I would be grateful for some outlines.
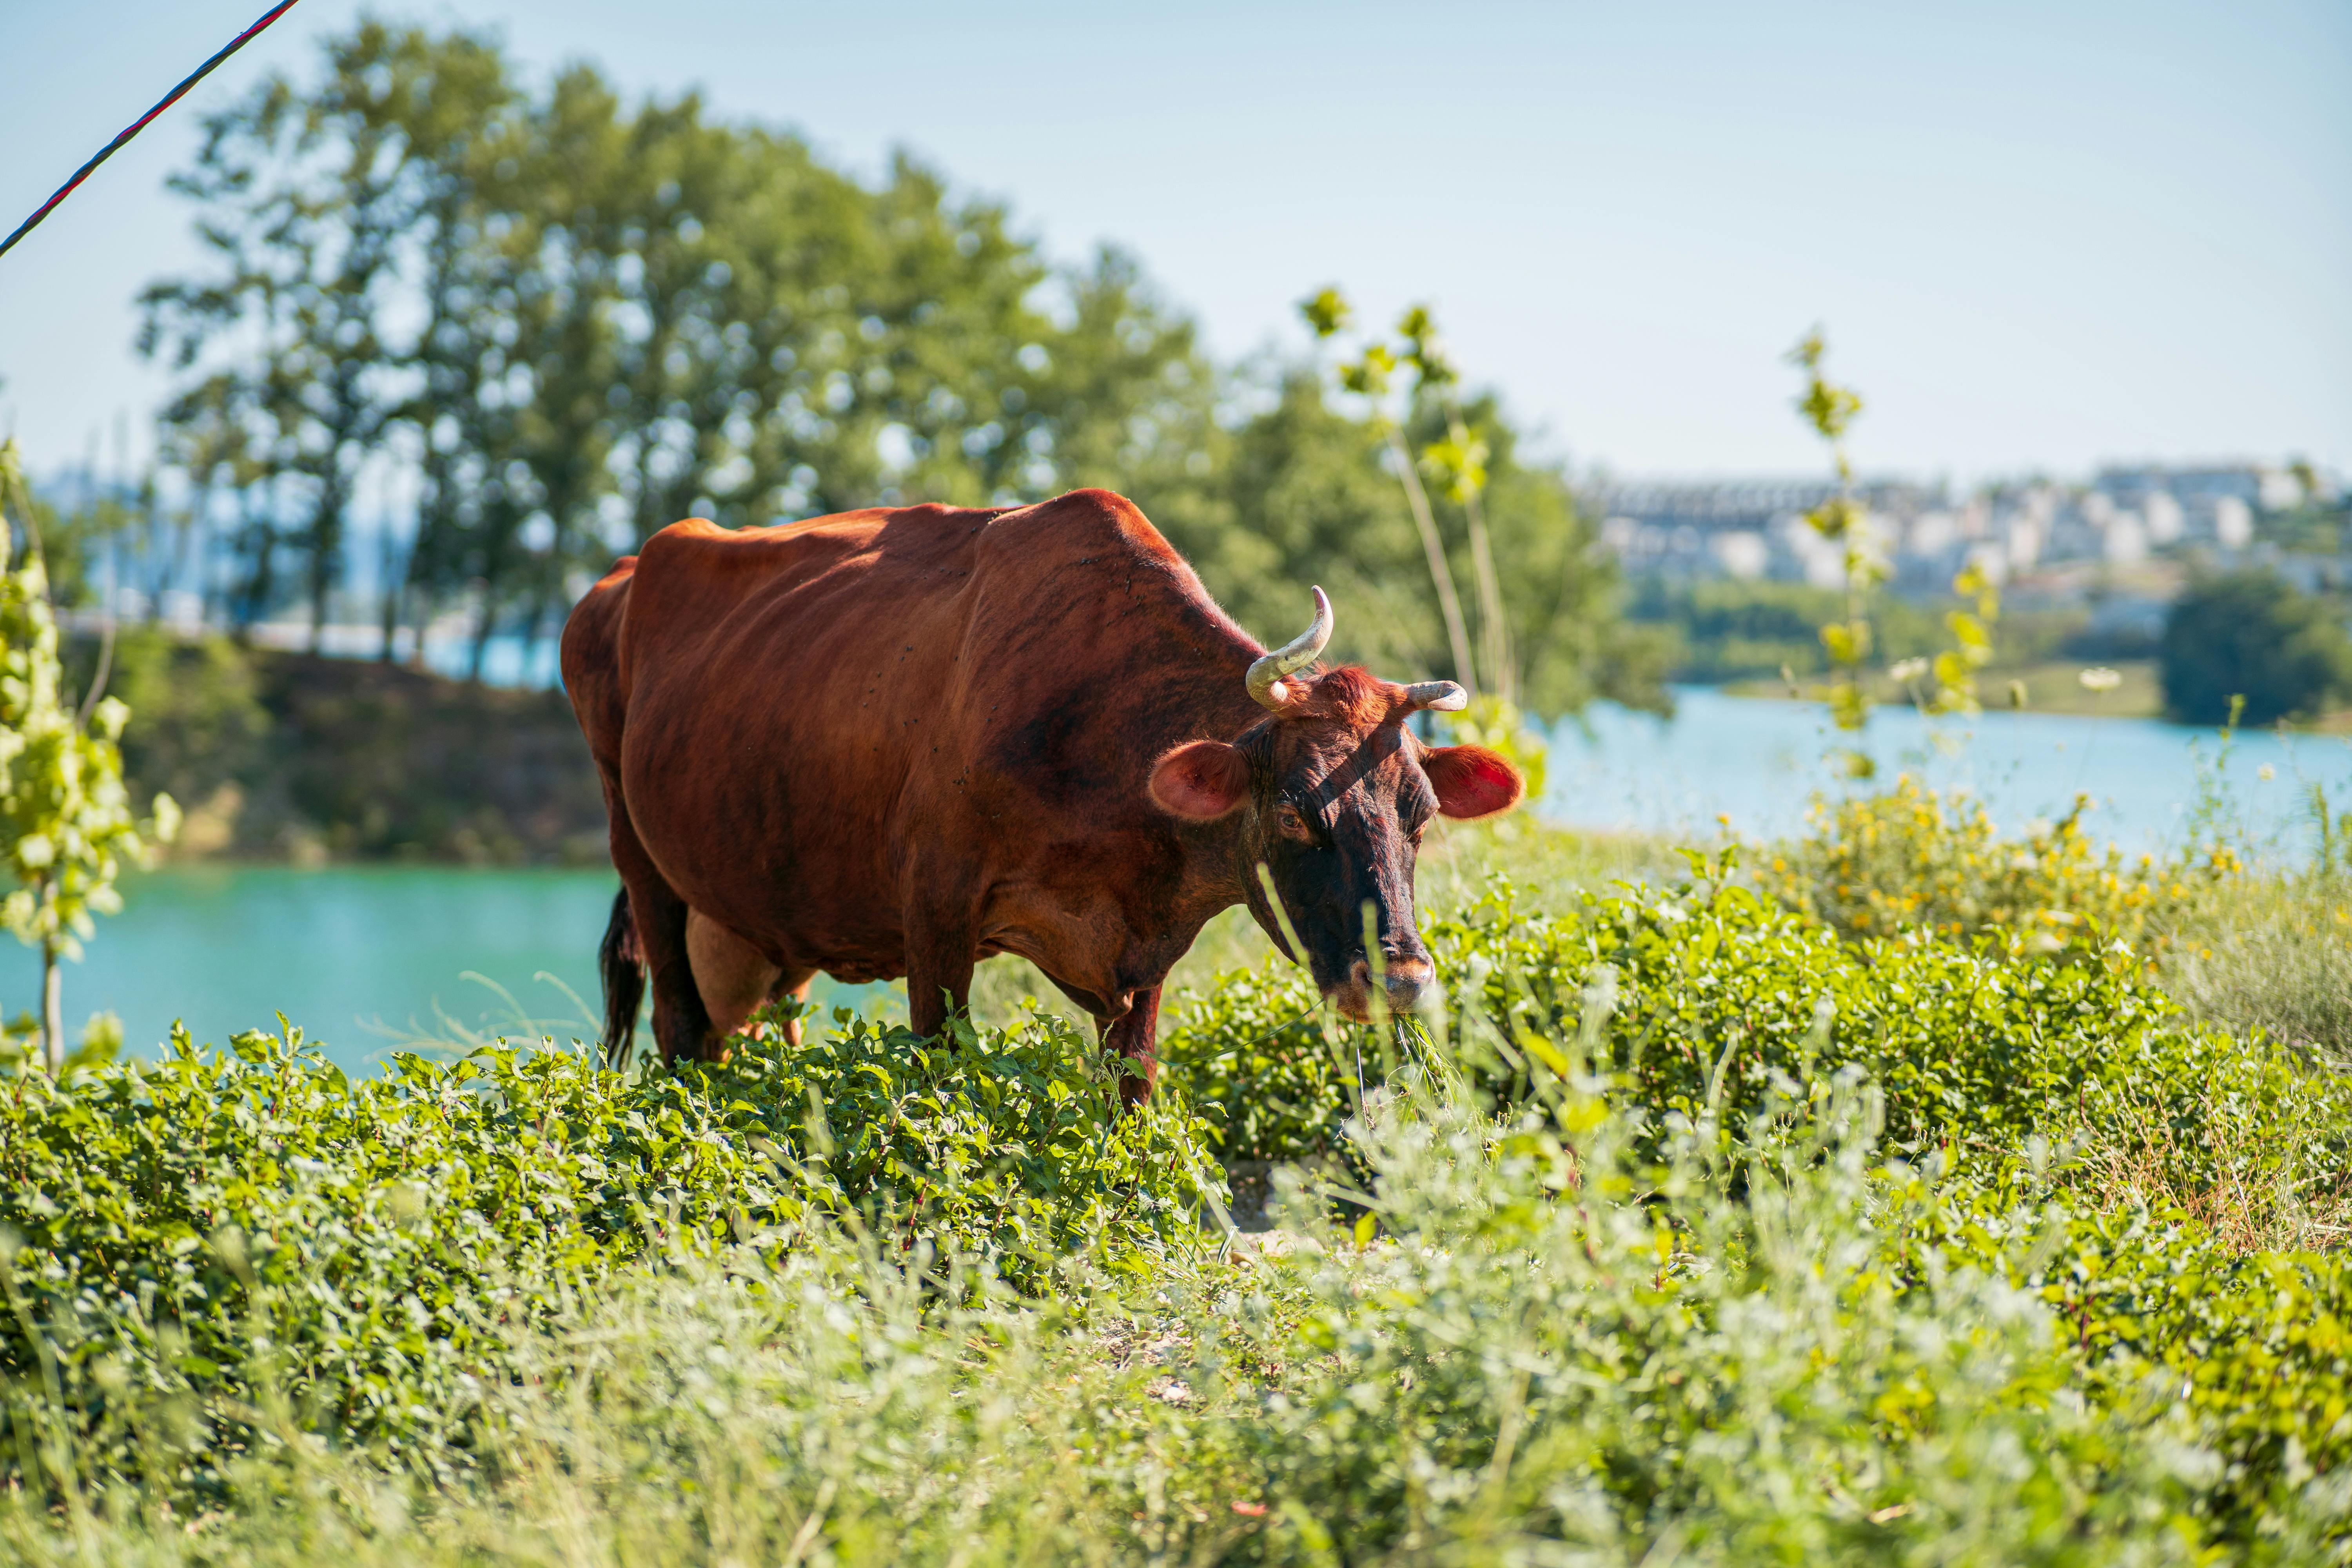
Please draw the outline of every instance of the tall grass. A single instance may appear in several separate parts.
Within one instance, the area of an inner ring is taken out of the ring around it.
[[[2181,922],[2163,974],[2166,986],[2197,1015],[2234,1029],[2257,1029],[2304,1050],[2340,1069],[2352,1068],[2352,871],[2325,866],[2249,875]]]

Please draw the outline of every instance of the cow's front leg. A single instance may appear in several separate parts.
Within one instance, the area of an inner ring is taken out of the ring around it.
[[[1125,1013],[1108,1022],[1103,1031],[1103,1046],[1117,1055],[1121,1074],[1119,1091],[1122,1107],[1131,1109],[1149,1100],[1157,1078],[1156,1030],[1160,987],[1156,985],[1129,993],[1129,1005]]]
[[[940,1035],[950,1013],[968,1014],[971,988],[976,963],[976,949],[968,931],[931,928],[910,932],[908,957],[907,982],[910,1025],[915,1035],[929,1037]]]

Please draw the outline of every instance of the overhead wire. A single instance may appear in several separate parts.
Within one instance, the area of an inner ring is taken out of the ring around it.
[[[0,243],[0,255],[5,255],[38,225],[106,161],[210,73],[259,35],[294,5],[298,0],[281,0],[173,89],[171,92],[113,139],[105,148],[86,163],[37,210]]]

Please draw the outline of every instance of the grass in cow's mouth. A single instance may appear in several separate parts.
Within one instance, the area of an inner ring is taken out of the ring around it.
[[[2352,1192],[2352,1101],[2317,1035],[2281,1042],[2234,1019],[2308,1016],[2319,969],[2274,963],[2278,943],[2344,902],[2335,878],[2229,872],[2165,944],[1851,936],[1765,895],[1725,859],[1528,831],[1458,833],[1422,876],[1446,1006],[1399,1047],[1366,1041],[1367,1112],[1356,1115],[1355,1041],[1326,1028],[1299,974],[1227,932],[1167,1006],[1165,1095],[1124,1121],[1087,1038],[1052,1015],[989,1021],[948,1051],[852,1018],[811,1020],[805,1047],[751,1041],[725,1068],[612,1075],[572,1050],[507,1047],[354,1084],[284,1037],[0,1085],[2,1552],[26,1563],[1065,1562],[1937,1561],[1958,1563],[2337,1560],[2352,1539],[2352,1276],[2342,1253]],[[1275,1230],[1230,1233],[1219,1164],[1266,1173]],[[1877,878],[1953,862],[1939,851],[1874,859]]]

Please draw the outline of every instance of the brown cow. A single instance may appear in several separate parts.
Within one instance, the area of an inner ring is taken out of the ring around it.
[[[803,994],[819,969],[851,984],[906,975],[913,1028],[929,1036],[964,1005],[977,961],[1006,952],[1025,956],[1090,1015],[1133,1068],[1122,1089],[1130,1103],[1150,1093],[1160,983],[1211,916],[1241,901],[1286,952],[1255,869],[1268,867],[1318,984],[1351,1016],[1370,1006],[1364,908],[1372,905],[1391,1005],[1409,1007],[1432,973],[1412,919],[1415,848],[1430,816],[1481,817],[1516,804],[1523,784],[1501,756],[1475,746],[1426,747],[1403,724],[1419,707],[1459,707],[1462,689],[1444,681],[1399,687],[1352,668],[1301,674],[1329,638],[1330,610],[1318,588],[1316,625],[1290,647],[1268,656],[1213,604],[1191,569],[1128,500],[1085,489],[1020,510],[876,509],[734,532],[697,519],[666,528],[593,587],[571,616],[562,641],[562,676],[604,782],[621,889],[605,944],[606,1050],[625,1058],[648,971],[663,1058],[709,1057],[764,997]]]

